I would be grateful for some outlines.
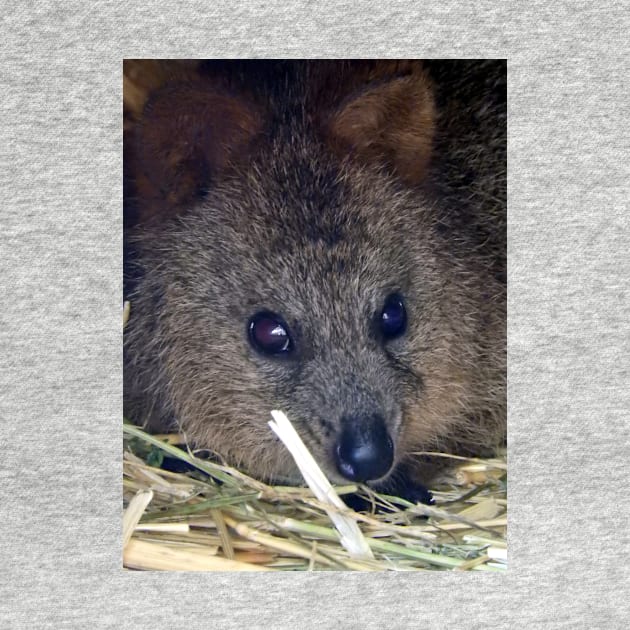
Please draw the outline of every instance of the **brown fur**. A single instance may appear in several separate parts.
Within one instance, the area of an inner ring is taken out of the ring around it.
[[[128,150],[137,218],[127,237],[135,253],[132,263],[132,315],[125,334],[125,413],[159,430],[179,426],[198,447],[207,448],[258,477],[300,482],[290,457],[266,425],[272,408],[284,409],[331,479],[342,481],[331,456],[343,413],[380,411],[395,442],[395,463],[422,466],[414,451],[438,449],[480,453],[503,441],[505,433],[505,192],[505,125],[501,96],[503,69],[498,63],[488,73],[495,78],[457,109],[466,78],[439,82],[449,68],[406,62],[210,62],[201,66],[196,77],[164,87],[152,96]],[[282,315],[295,336],[296,353],[291,359],[262,357],[249,344],[246,332],[248,317],[265,308]],[[374,319],[388,293],[403,294],[410,319],[405,336],[383,343],[374,333]],[[463,165],[474,172],[467,184],[453,170]],[[456,117],[478,119],[458,130]]]

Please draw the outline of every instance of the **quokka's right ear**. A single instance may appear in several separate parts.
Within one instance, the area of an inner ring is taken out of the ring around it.
[[[150,97],[139,122],[130,137],[130,146],[125,149],[126,170],[133,182],[137,221],[142,223],[169,218],[187,209],[203,192],[214,178],[243,158],[252,142],[262,129],[263,113],[249,100],[206,81],[165,86]]]

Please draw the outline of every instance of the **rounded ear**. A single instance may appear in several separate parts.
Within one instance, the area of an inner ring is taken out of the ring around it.
[[[358,88],[343,100],[339,106],[329,115],[326,126],[329,143],[338,154],[351,154],[363,162],[386,162],[407,183],[416,184],[423,180],[431,154],[435,123],[435,109],[432,85],[428,77],[419,64],[410,63],[406,66],[383,62],[382,71],[372,67],[367,77],[369,82]],[[402,68],[407,71],[403,74],[392,72]]]
[[[213,178],[243,158],[262,126],[262,112],[245,98],[229,93],[223,87],[201,82],[170,85],[158,91],[149,99],[142,116],[131,138],[131,145],[125,149],[125,158],[129,160],[129,171],[133,179],[138,222],[146,222],[157,218],[162,219],[178,214],[201,196]]]

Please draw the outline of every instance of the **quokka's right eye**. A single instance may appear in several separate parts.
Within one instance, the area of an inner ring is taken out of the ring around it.
[[[293,348],[293,344],[288,327],[281,317],[271,312],[263,311],[256,314],[250,318],[248,325],[249,340],[252,346],[260,353],[270,356],[274,356],[285,355],[291,352]]]

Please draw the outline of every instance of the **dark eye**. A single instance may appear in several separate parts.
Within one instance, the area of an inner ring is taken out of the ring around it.
[[[406,312],[403,300],[401,296],[397,294],[393,294],[387,297],[380,316],[380,329],[385,339],[393,339],[403,334],[406,329],[407,319]]]
[[[270,312],[260,312],[255,315],[249,320],[248,329],[250,342],[255,349],[264,354],[269,355],[280,355],[285,354],[291,351],[293,346],[287,325],[284,322],[278,315]]]

